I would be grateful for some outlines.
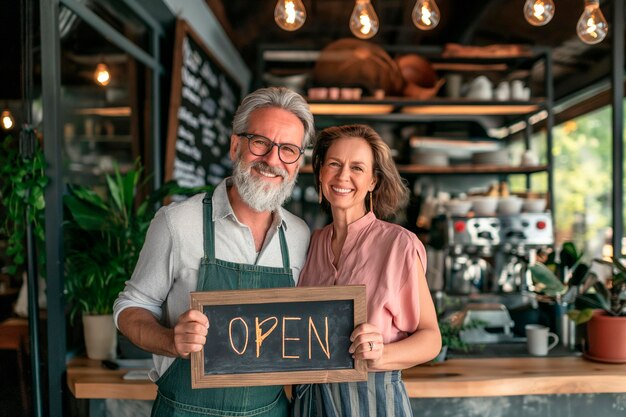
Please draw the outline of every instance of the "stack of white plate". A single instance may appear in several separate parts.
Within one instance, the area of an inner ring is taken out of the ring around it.
[[[444,167],[449,165],[449,156],[444,152],[435,151],[427,150],[415,150],[411,156],[411,160],[412,164],[423,166],[431,166]]]
[[[477,152],[472,155],[472,163],[476,165],[510,165],[510,158],[507,149],[500,149],[500,150],[485,152]]]

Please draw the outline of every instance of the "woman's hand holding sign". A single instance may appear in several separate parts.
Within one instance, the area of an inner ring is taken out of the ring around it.
[[[381,358],[383,354],[384,348],[383,338],[378,328],[374,325],[368,323],[364,323],[356,327],[351,336],[352,345],[350,347],[349,352],[352,353],[355,359],[363,359],[367,360],[368,368],[372,369]]]

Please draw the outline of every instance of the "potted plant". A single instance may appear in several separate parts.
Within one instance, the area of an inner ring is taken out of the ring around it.
[[[82,314],[87,354],[90,358],[99,359],[114,357],[117,338],[112,318],[113,303],[131,275],[144,242],[146,232],[158,203],[165,197],[172,194],[192,194],[202,189],[184,189],[171,182],[150,194],[143,202],[137,202],[138,190],[143,169],[137,161],[135,166],[124,174],[116,167],[113,175],[106,176],[106,196],[102,196],[84,186],[68,186],[68,192],[63,201],[67,212],[64,224],[65,256],[65,293],[70,305],[70,318],[74,318],[78,312]],[[92,332],[95,339],[91,340]]]
[[[583,290],[577,298],[577,306],[582,306],[586,308],[577,308],[569,312],[569,317],[577,323],[587,323],[587,345],[584,354],[591,359],[606,362],[614,362],[621,363],[626,362],[626,267],[621,259],[614,257],[609,265],[612,270],[612,275],[604,284],[593,271],[589,273],[585,281]],[[601,264],[607,261],[594,260]]]

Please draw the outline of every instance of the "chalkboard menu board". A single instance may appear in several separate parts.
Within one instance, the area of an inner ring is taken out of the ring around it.
[[[210,323],[204,351],[192,354],[192,384],[194,388],[325,382],[354,381],[367,379],[363,361],[355,361],[348,350],[351,344],[350,336],[355,327],[366,321],[365,286],[339,286],[333,287],[282,288],[254,290],[192,292],[192,308],[202,311],[208,318]]]
[[[172,75],[172,84],[169,113],[165,176],[167,180],[175,179],[181,186],[190,187],[201,186],[210,184],[215,185],[231,173],[231,164],[229,154],[230,138],[234,113],[239,103],[242,88],[214,58],[198,36],[183,19],[177,22]]]

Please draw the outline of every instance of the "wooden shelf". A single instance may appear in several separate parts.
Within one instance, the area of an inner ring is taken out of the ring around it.
[[[77,109],[74,114],[94,116],[117,117],[131,117],[131,107],[127,106],[123,106],[119,107],[98,107]]]
[[[545,171],[548,169],[547,165],[527,166],[515,166],[493,165],[457,165],[437,167],[435,166],[411,165],[398,165],[398,169],[401,174],[439,174],[443,175],[456,174],[526,174]]]
[[[390,98],[379,100],[366,98],[361,100],[328,100],[320,101],[310,100],[309,105],[314,115],[336,116],[355,115],[386,115],[395,113],[411,115],[456,116],[517,115],[523,115],[537,112],[545,106],[544,99],[535,99],[528,101],[511,101],[503,102],[490,100],[486,101],[465,99],[458,99],[454,100],[444,99],[418,100],[402,98]]]
[[[402,174],[418,174],[441,175],[448,175],[471,174],[477,175],[500,174],[526,174],[547,171],[548,165],[526,166],[514,166],[492,165],[459,165],[438,167],[434,166],[412,165],[397,165],[398,171]],[[306,165],[300,168],[300,173],[307,174],[313,173],[312,165]]]

